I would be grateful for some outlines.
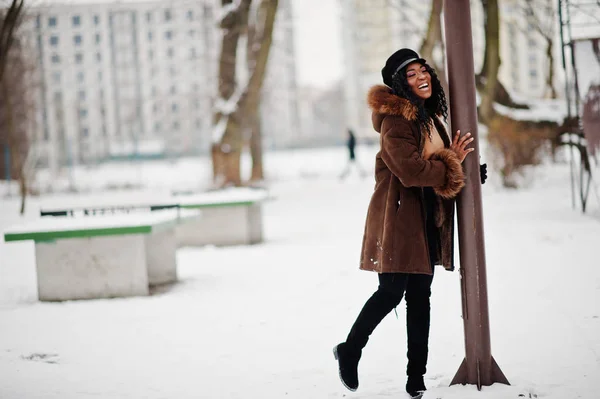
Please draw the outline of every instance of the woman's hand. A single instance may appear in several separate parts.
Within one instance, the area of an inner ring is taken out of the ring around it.
[[[461,163],[463,162],[466,157],[470,152],[474,151],[474,148],[467,148],[465,147],[475,139],[471,137],[471,132],[465,134],[461,139],[460,134],[460,130],[457,130],[451,145],[450,150],[454,151],[458,157]]]

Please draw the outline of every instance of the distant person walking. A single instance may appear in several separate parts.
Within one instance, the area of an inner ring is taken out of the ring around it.
[[[345,168],[340,175],[340,179],[345,179],[348,175],[354,166],[360,173],[361,177],[365,177],[367,174],[365,170],[359,164],[356,159],[356,155],[355,151],[356,145],[356,138],[352,130],[350,129],[347,130],[348,136],[346,144],[348,151],[349,158]]]
[[[448,270],[454,270],[454,220],[455,198],[464,185],[465,177],[461,163],[473,149],[466,147],[474,141],[469,132],[462,136],[457,130],[452,140],[444,125],[448,110],[444,91],[434,70],[413,50],[401,49],[390,56],[382,71],[384,85],[376,85],[369,91],[368,102],[372,111],[373,129],[380,134],[380,150],[376,156],[375,173],[375,186],[368,209],[361,253],[360,269],[378,273],[378,288],[366,302],[351,328],[345,341],[334,347],[334,355],[338,362],[339,375],[343,385],[353,392],[359,387],[358,366],[362,352],[371,334],[379,324],[404,298],[406,303],[407,355],[407,370],[406,391],[414,398],[420,397],[426,389],[424,381],[428,356],[431,287],[435,265],[442,265]]]

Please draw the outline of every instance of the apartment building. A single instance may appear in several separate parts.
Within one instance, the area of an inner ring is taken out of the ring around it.
[[[54,170],[71,163],[91,163],[117,156],[172,155],[205,153],[210,146],[212,123],[212,105],[216,96],[220,35],[218,24],[220,3],[213,0],[130,0],[126,2],[114,0],[50,0],[30,9],[30,17],[25,28],[29,33],[39,67],[39,131],[35,138],[43,161]],[[277,112],[284,109],[287,117],[280,119],[276,130],[264,122],[266,138],[283,133],[293,137],[297,107],[296,103],[293,34],[289,1],[281,1],[269,69],[278,77],[267,79],[285,85],[266,84],[265,101],[276,101]],[[265,119],[273,118],[273,107],[264,106]]]

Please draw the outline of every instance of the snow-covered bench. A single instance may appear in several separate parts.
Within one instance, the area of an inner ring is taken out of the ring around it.
[[[89,216],[103,214],[132,213],[161,210],[172,208],[179,213],[192,210],[200,213],[200,217],[192,219],[186,219],[184,223],[178,223],[176,230],[177,243],[179,247],[183,246],[224,245],[245,245],[263,242],[262,204],[268,197],[268,193],[264,190],[245,188],[231,188],[227,189],[191,195],[185,195],[156,199],[150,203],[141,202],[137,199],[115,203],[104,203],[90,204],[86,206],[70,206],[58,208],[45,208],[40,211],[40,216]]]
[[[62,217],[42,218],[24,223],[4,230],[5,242],[31,240],[35,242],[38,294],[41,301],[49,301],[136,296],[149,294],[149,286],[173,282],[177,279],[175,254],[176,250],[175,230],[179,217],[173,211],[165,211],[130,215],[101,216],[84,218],[72,218]]]
[[[202,216],[194,221],[178,225],[176,232],[178,245],[182,246],[223,245],[245,245],[263,242],[262,203],[268,198],[267,191],[238,188],[181,197],[178,203],[181,209],[200,211]]]

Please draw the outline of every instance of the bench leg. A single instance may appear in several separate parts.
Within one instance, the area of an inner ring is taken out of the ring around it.
[[[75,238],[35,244],[39,300],[44,301],[55,301],[136,296],[149,295],[144,235],[126,235],[84,238]]]
[[[158,285],[177,281],[176,258],[176,244],[175,229],[171,228],[166,230],[155,232],[145,237],[146,255],[148,266],[148,280],[150,285]]]
[[[194,246],[215,245],[219,246],[232,245],[247,245],[262,242],[262,216],[260,204],[248,206],[231,206],[208,208],[201,209],[201,217],[196,220],[182,223],[177,226],[177,242],[179,247],[186,246]]]

